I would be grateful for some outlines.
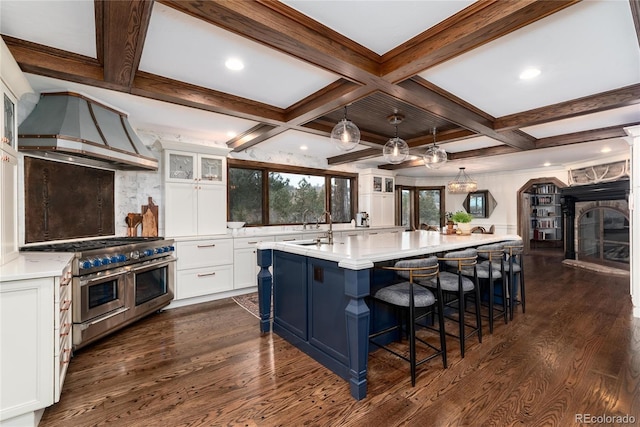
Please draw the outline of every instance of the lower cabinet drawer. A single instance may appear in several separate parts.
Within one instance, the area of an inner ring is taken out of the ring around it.
[[[233,289],[233,265],[225,265],[223,266],[214,266],[207,268],[201,268],[178,271],[175,285],[176,295],[176,300],[206,295],[231,290]]]

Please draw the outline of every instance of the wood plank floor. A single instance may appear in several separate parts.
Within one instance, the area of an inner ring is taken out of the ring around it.
[[[439,357],[418,368],[417,386],[411,388],[407,364],[380,350],[369,356],[368,397],[358,402],[350,397],[348,384],[274,334],[260,335],[257,319],[229,299],[166,311],[147,318],[83,350],[72,359],[60,402],[46,410],[40,426],[266,426],[329,425],[333,426],[458,425],[487,425],[566,426],[576,424],[576,414],[635,416],[636,423],[640,422],[640,320],[632,317],[628,278],[612,277],[560,265],[560,257],[527,256],[527,313],[518,312],[510,324],[497,321],[493,336],[486,330],[482,344],[471,338],[465,358],[461,360],[456,338],[448,338],[449,369],[443,369]]]

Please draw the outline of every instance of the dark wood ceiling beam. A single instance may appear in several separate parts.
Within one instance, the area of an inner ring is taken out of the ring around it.
[[[375,90],[367,86],[361,86],[343,79],[337,81],[288,108],[286,111],[287,122],[293,125],[304,124],[344,106],[370,95]]]
[[[488,157],[497,155],[517,153],[521,151],[516,148],[504,145],[498,146],[452,153],[448,153],[448,157],[449,161],[473,158],[477,158]],[[380,165],[378,169],[395,170],[416,167],[424,167],[424,163],[422,159],[417,159],[404,162],[396,165],[390,164]]]
[[[113,85],[104,84],[102,66],[96,59],[34,43],[3,35],[2,37],[16,61],[24,72],[90,85],[106,88],[114,89]]]
[[[250,120],[259,121],[274,125],[282,125],[285,120],[284,110],[265,104],[205,88],[177,81],[148,73],[138,72],[135,77],[131,90],[132,94],[181,105],[233,116]]]
[[[255,126],[242,134],[227,142],[227,146],[237,152],[245,150],[267,139],[286,131],[286,128],[268,125],[260,124]]]
[[[152,1],[146,0],[139,1],[95,1],[95,8],[101,8],[101,12],[96,11],[96,16],[100,15],[102,19],[97,30],[98,38],[102,45],[104,76],[105,81],[126,87],[131,86],[139,64],[151,15]]]
[[[381,76],[391,83],[399,82],[427,69],[494,40],[579,2],[579,0],[562,0],[550,1],[530,0],[508,1],[493,0],[475,3],[462,11],[389,52],[382,57]]]
[[[599,112],[631,105],[640,104],[640,84],[637,84],[613,90],[564,102],[498,118],[495,120],[494,125],[495,130],[502,131],[510,129],[521,128],[569,118],[581,115]]]
[[[356,50],[353,41],[348,45],[340,42],[343,37],[327,27],[321,25],[291,8],[277,2],[241,1],[213,1],[157,0],[163,4],[266,46],[287,54],[357,82],[364,83],[373,81],[378,74],[379,62],[370,56],[370,51],[363,48]]]
[[[366,149],[349,152],[344,154],[328,158],[327,160],[329,165],[336,165],[350,163],[357,161],[369,159],[382,156],[381,148],[368,148]]]
[[[537,149],[563,146],[573,144],[616,138],[623,138],[628,136],[624,130],[625,127],[635,126],[640,125],[640,122],[635,122],[622,125],[618,125],[605,128],[584,131],[544,138],[539,139],[536,143],[536,147]]]

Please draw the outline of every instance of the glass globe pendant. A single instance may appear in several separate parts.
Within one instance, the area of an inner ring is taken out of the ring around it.
[[[448,159],[446,151],[442,148],[436,145],[436,129],[434,126],[433,131],[433,146],[428,149],[423,156],[424,166],[430,169],[438,169],[446,163]]]
[[[395,124],[396,133],[394,138],[389,139],[383,148],[383,157],[388,163],[397,164],[404,162],[409,155],[409,147],[405,140],[398,137],[398,124],[403,120],[403,116],[396,114],[388,117],[390,123]]]
[[[331,134],[331,139],[338,148],[343,151],[349,151],[355,148],[360,143],[360,130],[353,122],[347,119],[347,108],[345,105],[345,117],[333,127]]]

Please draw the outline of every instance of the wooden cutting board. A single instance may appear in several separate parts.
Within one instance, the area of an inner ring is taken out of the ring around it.
[[[158,206],[154,204],[151,196],[148,199],[148,205],[141,205],[142,221],[142,229],[141,233],[142,237],[158,237]]]

